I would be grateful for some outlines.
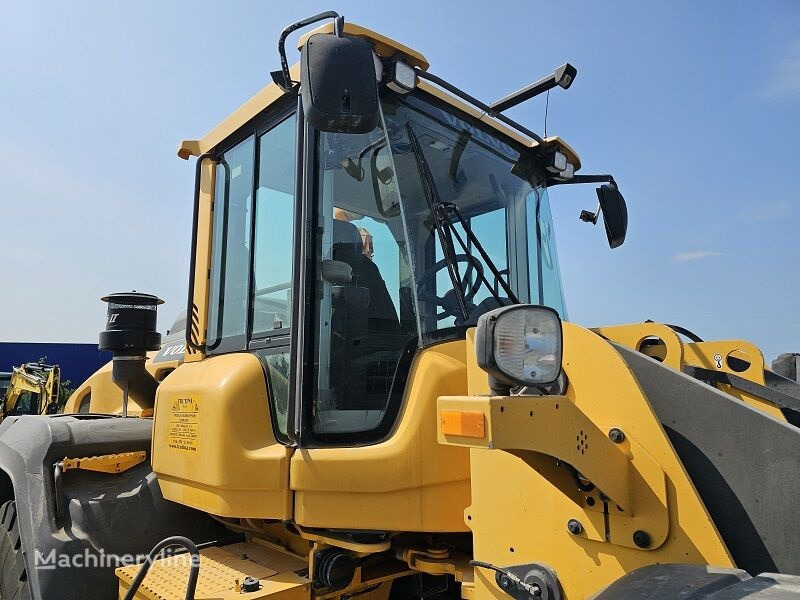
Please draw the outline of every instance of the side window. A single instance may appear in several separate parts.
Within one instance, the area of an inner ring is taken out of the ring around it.
[[[16,404],[10,414],[15,415],[25,415],[34,414],[38,413],[39,394],[34,392],[27,391],[20,394]]]
[[[250,222],[252,202],[255,139],[250,137],[224,154],[217,165],[213,223],[212,264],[209,298],[209,314],[207,339],[210,350],[227,351],[240,350],[246,347],[246,335],[250,247]]]
[[[265,133],[258,140],[259,159],[255,211],[255,249],[253,271],[252,337],[268,335],[275,330],[288,328],[291,324],[292,260],[294,213],[294,186],[296,119],[293,115]]]
[[[286,435],[289,393],[289,357],[293,283],[296,143],[296,114],[280,111],[253,125],[250,136],[217,157],[213,215],[207,341],[208,352],[214,354],[251,350],[263,360],[274,430],[277,436]]]

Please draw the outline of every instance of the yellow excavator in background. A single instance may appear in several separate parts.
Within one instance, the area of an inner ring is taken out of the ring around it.
[[[25,363],[18,367],[13,367],[0,411],[0,420],[12,415],[45,415],[57,413],[60,408],[60,368],[56,365],[48,365],[42,361]]]
[[[4,420],[0,433],[0,598],[46,600],[81,598],[157,599],[392,600],[624,600],[650,598],[781,600],[800,598],[800,428],[800,384],[767,368],[759,348],[743,341],[704,342],[683,328],[656,323],[588,328],[568,321],[548,196],[562,185],[597,184],[597,209],[579,215],[587,224],[602,221],[610,248],[620,247],[627,233],[627,206],[612,175],[583,175],[578,154],[559,137],[543,138],[504,114],[509,108],[556,87],[569,88],[578,72],[568,63],[541,80],[488,105],[432,73],[423,54],[329,12],[289,25],[279,39],[280,65],[271,83],[200,139],[181,143],[179,157],[196,157],[191,261],[184,337],[163,345],[155,327],[159,297],[135,292],[109,295],[100,345],[114,360],[73,395],[66,415]],[[319,21],[330,21],[299,40],[300,63],[290,69],[284,43],[292,32]]]

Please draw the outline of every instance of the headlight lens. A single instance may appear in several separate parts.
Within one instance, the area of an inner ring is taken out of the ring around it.
[[[549,307],[525,305],[516,305],[497,309],[482,315],[478,321],[476,336],[476,352],[479,366],[500,382],[512,386],[532,386],[548,384],[556,380],[561,372],[562,354],[562,327],[558,313]]]

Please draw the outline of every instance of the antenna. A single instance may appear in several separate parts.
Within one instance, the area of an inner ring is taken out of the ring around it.
[[[543,137],[547,139],[547,124],[549,105],[549,100],[550,90],[547,90],[546,99],[543,132]]]

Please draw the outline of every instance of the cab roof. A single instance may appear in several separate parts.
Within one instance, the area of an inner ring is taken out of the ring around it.
[[[178,156],[186,161],[191,156],[199,156],[211,150],[220,143],[284,96],[285,92],[274,81],[270,83],[239,107],[230,115],[199,140],[183,140],[178,150]],[[538,147],[540,143],[492,117],[487,113],[473,106],[426,80],[419,78],[417,87],[427,93],[482,122],[499,132],[530,148]],[[354,23],[345,22],[344,33],[370,41],[378,55],[384,58],[394,57],[400,55],[409,65],[427,71],[430,65],[424,55],[394,40]],[[556,136],[545,138],[544,143],[555,147],[563,151],[574,165],[576,172],[580,167],[580,160],[576,152],[565,142]],[[299,49],[310,36],[319,33],[333,33],[333,23],[329,22],[300,37],[298,44]],[[299,62],[290,67],[290,74],[293,80],[299,80],[300,74]]]

